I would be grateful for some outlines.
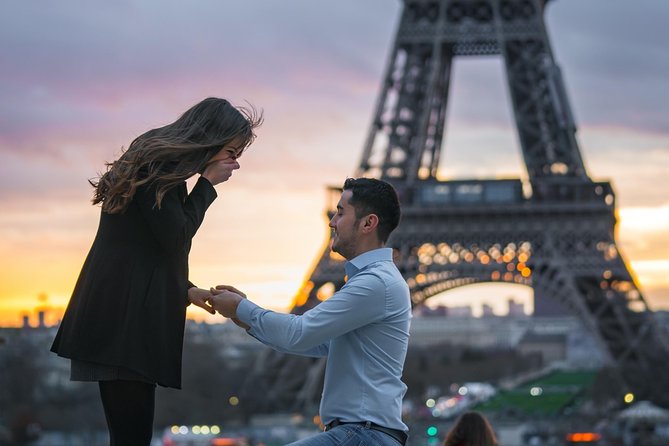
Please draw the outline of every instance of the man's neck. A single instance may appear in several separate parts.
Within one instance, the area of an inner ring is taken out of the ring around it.
[[[349,258],[346,259],[349,260],[349,261],[367,252],[378,249],[382,248],[386,245],[385,244],[377,242],[375,243],[370,243],[363,246],[362,243],[358,251],[357,249],[354,255],[353,255]]]

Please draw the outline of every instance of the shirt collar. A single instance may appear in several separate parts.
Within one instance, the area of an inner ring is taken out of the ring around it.
[[[361,270],[370,264],[379,261],[389,260],[392,261],[392,248],[379,248],[373,250],[367,251],[346,262],[345,267],[345,271],[349,279]]]

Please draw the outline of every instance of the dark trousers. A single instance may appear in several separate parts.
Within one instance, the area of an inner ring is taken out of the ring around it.
[[[99,381],[100,393],[110,435],[110,446],[150,446],[153,428],[155,393],[155,385],[138,381],[118,380]]]

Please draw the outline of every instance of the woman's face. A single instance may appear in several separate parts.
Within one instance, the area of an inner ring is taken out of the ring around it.
[[[229,159],[233,161],[242,153],[241,143],[236,140],[227,144],[220,149],[208,162],[209,163]]]

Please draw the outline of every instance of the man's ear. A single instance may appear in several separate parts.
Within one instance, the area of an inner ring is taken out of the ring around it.
[[[369,214],[364,217],[361,226],[363,233],[367,234],[375,231],[378,226],[379,222],[379,217],[375,214]]]

